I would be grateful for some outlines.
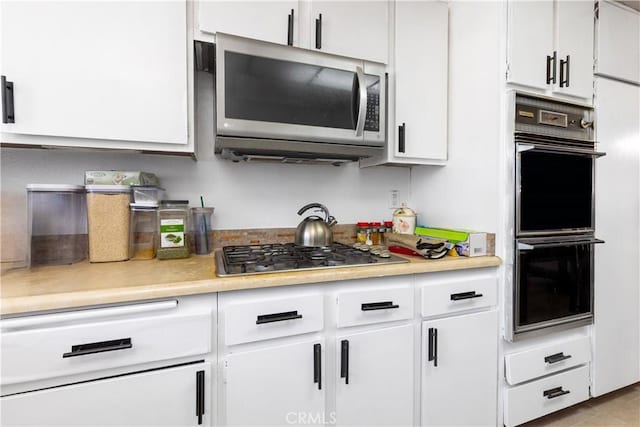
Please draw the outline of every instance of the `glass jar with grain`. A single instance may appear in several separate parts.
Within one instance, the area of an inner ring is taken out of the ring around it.
[[[131,190],[129,186],[117,185],[86,185],[86,192],[89,244],[89,262],[100,262],[121,261],[129,259],[129,231],[130,221],[129,206],[131,195]]]
[[[162,200],[158,212],[159,238],[158,237],[157,259],[172,259],[189,257],[190,253],[189,246],[189,216],[189,200]]]

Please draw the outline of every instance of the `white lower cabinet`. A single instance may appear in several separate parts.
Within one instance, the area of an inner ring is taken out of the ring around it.
[[[183,366],[156,370],[80,383],[6,396],[0,399],[2,426],[132,426],[204,426],[211,425],[212,415],[210,392],[212,388],[210,363],[194,363]]]
[[[422,322],[422,388],[421,392],[422,414],[421,426],[495,426],[497,410],[497,359],[498,315],[497,310]]]
[[[336,424],[343,426],[411,426],[413,421],[414,366],[413,362],[414,346],[412,323],[400,326],[392,327],[357,333],[339,335],[336,340],[336,383]]]
[[[324,339],[311,339],[292,344],[270,346],[265,348],[228,354],[222,361],[223,402],[221,410],[224,412],[222,425],[258,426],[305,425],[323,425],[325,410],[324,353]]]

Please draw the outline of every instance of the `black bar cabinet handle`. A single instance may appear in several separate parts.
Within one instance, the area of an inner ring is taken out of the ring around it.
[[[570,390],[563,390],[562,387],[557,387],[555,388],[543,391],[543,396],[548,398],[546,399],[552,399],[560,396],[565,395],[570,393]]]
[[[395,304],[393,304],[393,301],[385,301],[383,302],[365,303],[361,304],[361,310],[364,311],[369,311],[389,309],[395,309],[399,308],[399,305]]]
[[[565,355],[561,352],[551,355],[545,357],[544,360],[547,363],[552,364],[568,359],[572,357],[571,355]]]
[[[313,349],[314,353],[314,383],[318,383],[318,390],[322,390],[322,378],[321,380],[322,375],[321,354],[321,344],[318,343],[314,345]]]
[[[341,340],[341,372],[340,377],[345,379],[345,384],[349,384],[349,340]]]
[[[453,294],[450,295],[450,299],[453,301],[456,301],[469,299],[483,297],[483,294],[478,294],[474,291],[468,291],[470,292],[465,292]]]
[[[405,135],[406,125],[404,122],[402,125],[398,127],[399,142],[398,143],[398,151],[401,153],[405,153]]]
[[[256,324],[260,324],[276,322],[289,320],[300,319],[303,317],[301,314],[298,314],[298,311],[289,311],[291,312],[273,313],[274,314],[258,315],[257,317]]]
[[[6,81],[6,76],[0,76],[1,82],[2,113],[2,123],[15,123],[13,82]]]
[[[429,328],[428,333],[428,361],[434,361],[434,367],[438,366],[437,343],[438,339],[437,334],[437,328]]]
[[[294,9],[291,9],[291,12],[288,16],[288,24],[287,41],[287,45],[292,46],[293,46],[293,41],[294,21]]]
[[[547,56],[547,74],[546,83],[548,84],[552,83],[555,84],[556,82],[556,69],[557,55],[557,51],[553,51],[553,56]]]
[[[315,30],[316,30],[315,39],[316,37],[315,44],[316,49],[321,49],[322,43],[322,14],[319,14],[319,17],[315,20],[316,25]]]
[[[569,87],[570,85],[569,78],[570,80],[570,55],[566,55],[566,60],[561,60],[560,63],[560,87]]]
[[[205,371],[201,370],[196,372],[196,415],[198,418],[198,425],[202,425],[202,419],[205,412]]]
[[[131,338],[125,338],[121,339],[98,342],[76,345],[72,346],[71,352],[64,353],[62,356],[64,358],[80,356],[104,352],[114,351],[128,349],[132,348],[132,342]]]

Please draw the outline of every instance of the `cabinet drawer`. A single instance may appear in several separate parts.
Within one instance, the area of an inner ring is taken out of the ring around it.
[[[337,327],[344,327],[402,320],[413,318],[413,293],[411,288],[407,287],[397,288],[377,289],[360,291],[342,292],[338,293],[337,297]]]
[[[426,317],[459,312],[494,306],[496,302],[497,279],[493,277],[487,278],[477,278],[468,280],[437,283],[432,285],[427,285],[422,288],[422,301],[421,305],[422,315]]]
[[[589,337],[585,336],[566,341],[519,352],[505,355],[505,376],[508,383],[514,385],[529,380],[563,370],[589,362],[591,358]]]
[[[508,388],[505,393],[504,424],[508,427],[519,425],[528,421],[570,406],[585,400],[589,399],[589,370],[588,365],[525,384]]]
[[[207,310],[181,311],[174,303],[172,308],[152,314],[141,314],[115,319],[104,318],[100,321],[64,322],[64,315],[72,319],[76,316],[85,317],[88,312],[112,314],[115,308],[100,309],[30,317],[28,321],[35,321],[34,326],[14,330],[4,328],[16,319],[11,319],[3,323],[2,344],[2,384],[10,384],[88,372],[207,353],[211,351],[212,313]],[[49,319],[60,326],[46,326]],[[153,303],[139,305],[142,310],[147,306],[154,307]]]
[[[232,345],[312,332],[321,330],[323,326],[323,302],[322,295],[308,295],[287,298],[273,299],[265,299],[247,303],[232,304],[220,311],[223,316],[225,336],[224,345]]]

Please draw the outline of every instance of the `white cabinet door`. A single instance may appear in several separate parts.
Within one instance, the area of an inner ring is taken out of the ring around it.
[[[413,359],[414,350],[413,341],[413,324],[359,333],[339,336],[336,342],[337,359],[336,388],[336,424],[342,426],[409,426],[413,424],[413,392],[414,388]]]
[[[422,322],[422,426],[495,426],[497,413],[497,351],[498,323],[497,310],[431,321]]]
[[[292,36],[294,45],[299,45],[299,17],[298,0],[280,1],[239,1],[201,1],[197,3],[198,13],[198,25],[200,31],[213,34],[219,32],[281,44],[287,44],[290,29],[289,16],[293,14]]]
[[[13,1],[1,3],[1,72],[14,86],[15,123],[2,124],[3,142],[14,142],[10,134],[21,134],[103,140],[134,141],[180,145],[187,144],[187,43],[185,2],[32,2]],[[110,146],[103,143],[87,142],[86,146]]]
[[[300,343],[268,347],[263,349],[229,354],[223,360],[223,413],[227,416],[224,425],[255,426],[275,426],[303,424],[323,424],[325,407],[324,352],[324,340],[309,340]]]
[[[509,17],[508,22],[508,82],[544,90],[548,87],[547,77],[553,75],[553,66],[548,72],[547,67],[549,61],[547,56],[553,56],[554,48],[553,30],[554,14],[554,0],[528,1],[510,0],[508,4]]]
[[[448,42],[448,4],[440,2],[397,1],[395,5],[396,20],[395,33],[395,56],[396,118],[395,128],[389,129],[390,143],[395,139],[394,156],[400,158],[411,158],[445,160],[447,156]]]
[[[589,99],[593,97],[593,46],[594,24],[594,1],[572,1],[562,0],[557,2],[556,16],[557,30],[557,39],[556,44],[558,59],[558,79],[554,87],[554,92]]]
[[[310,32],[309,39],[311,44],[308,48],[315,49],[320,49],[325,52],[383,63],[388,63],[388,43],[389,5],[387,1],[320,1],[316,0],[311,2],[311,19],[309,28]]]
[[[53,388],[2,397],[0,401],[1,421],[2,426],[125,426],[186,426],[211,425],[213,410],[211,406],[211,384],[210,365],[206,363],[198,363],[175,368],[170,368]],[[198,397],[204,407],[200,421],[196,413]]]
[[[592,395],[598,396],[639,381],[640,344],[639,293],[640,274],[638,265],[639,249],[637,240],[639,224],[640,195],[639,190],[640,142],[640,88],[632,85],[597,77],[596,82],[597,139],[600,143],[599,150],[608,154],[596,161],[596,235],[604,240],[605,244],[595,246],[595,304],[593,378]]]
[[[625,9],[613,3],[602,1],[599,4],[599,17],[597,21],[597,73],[633,82],[640,83],[640,12]]]

